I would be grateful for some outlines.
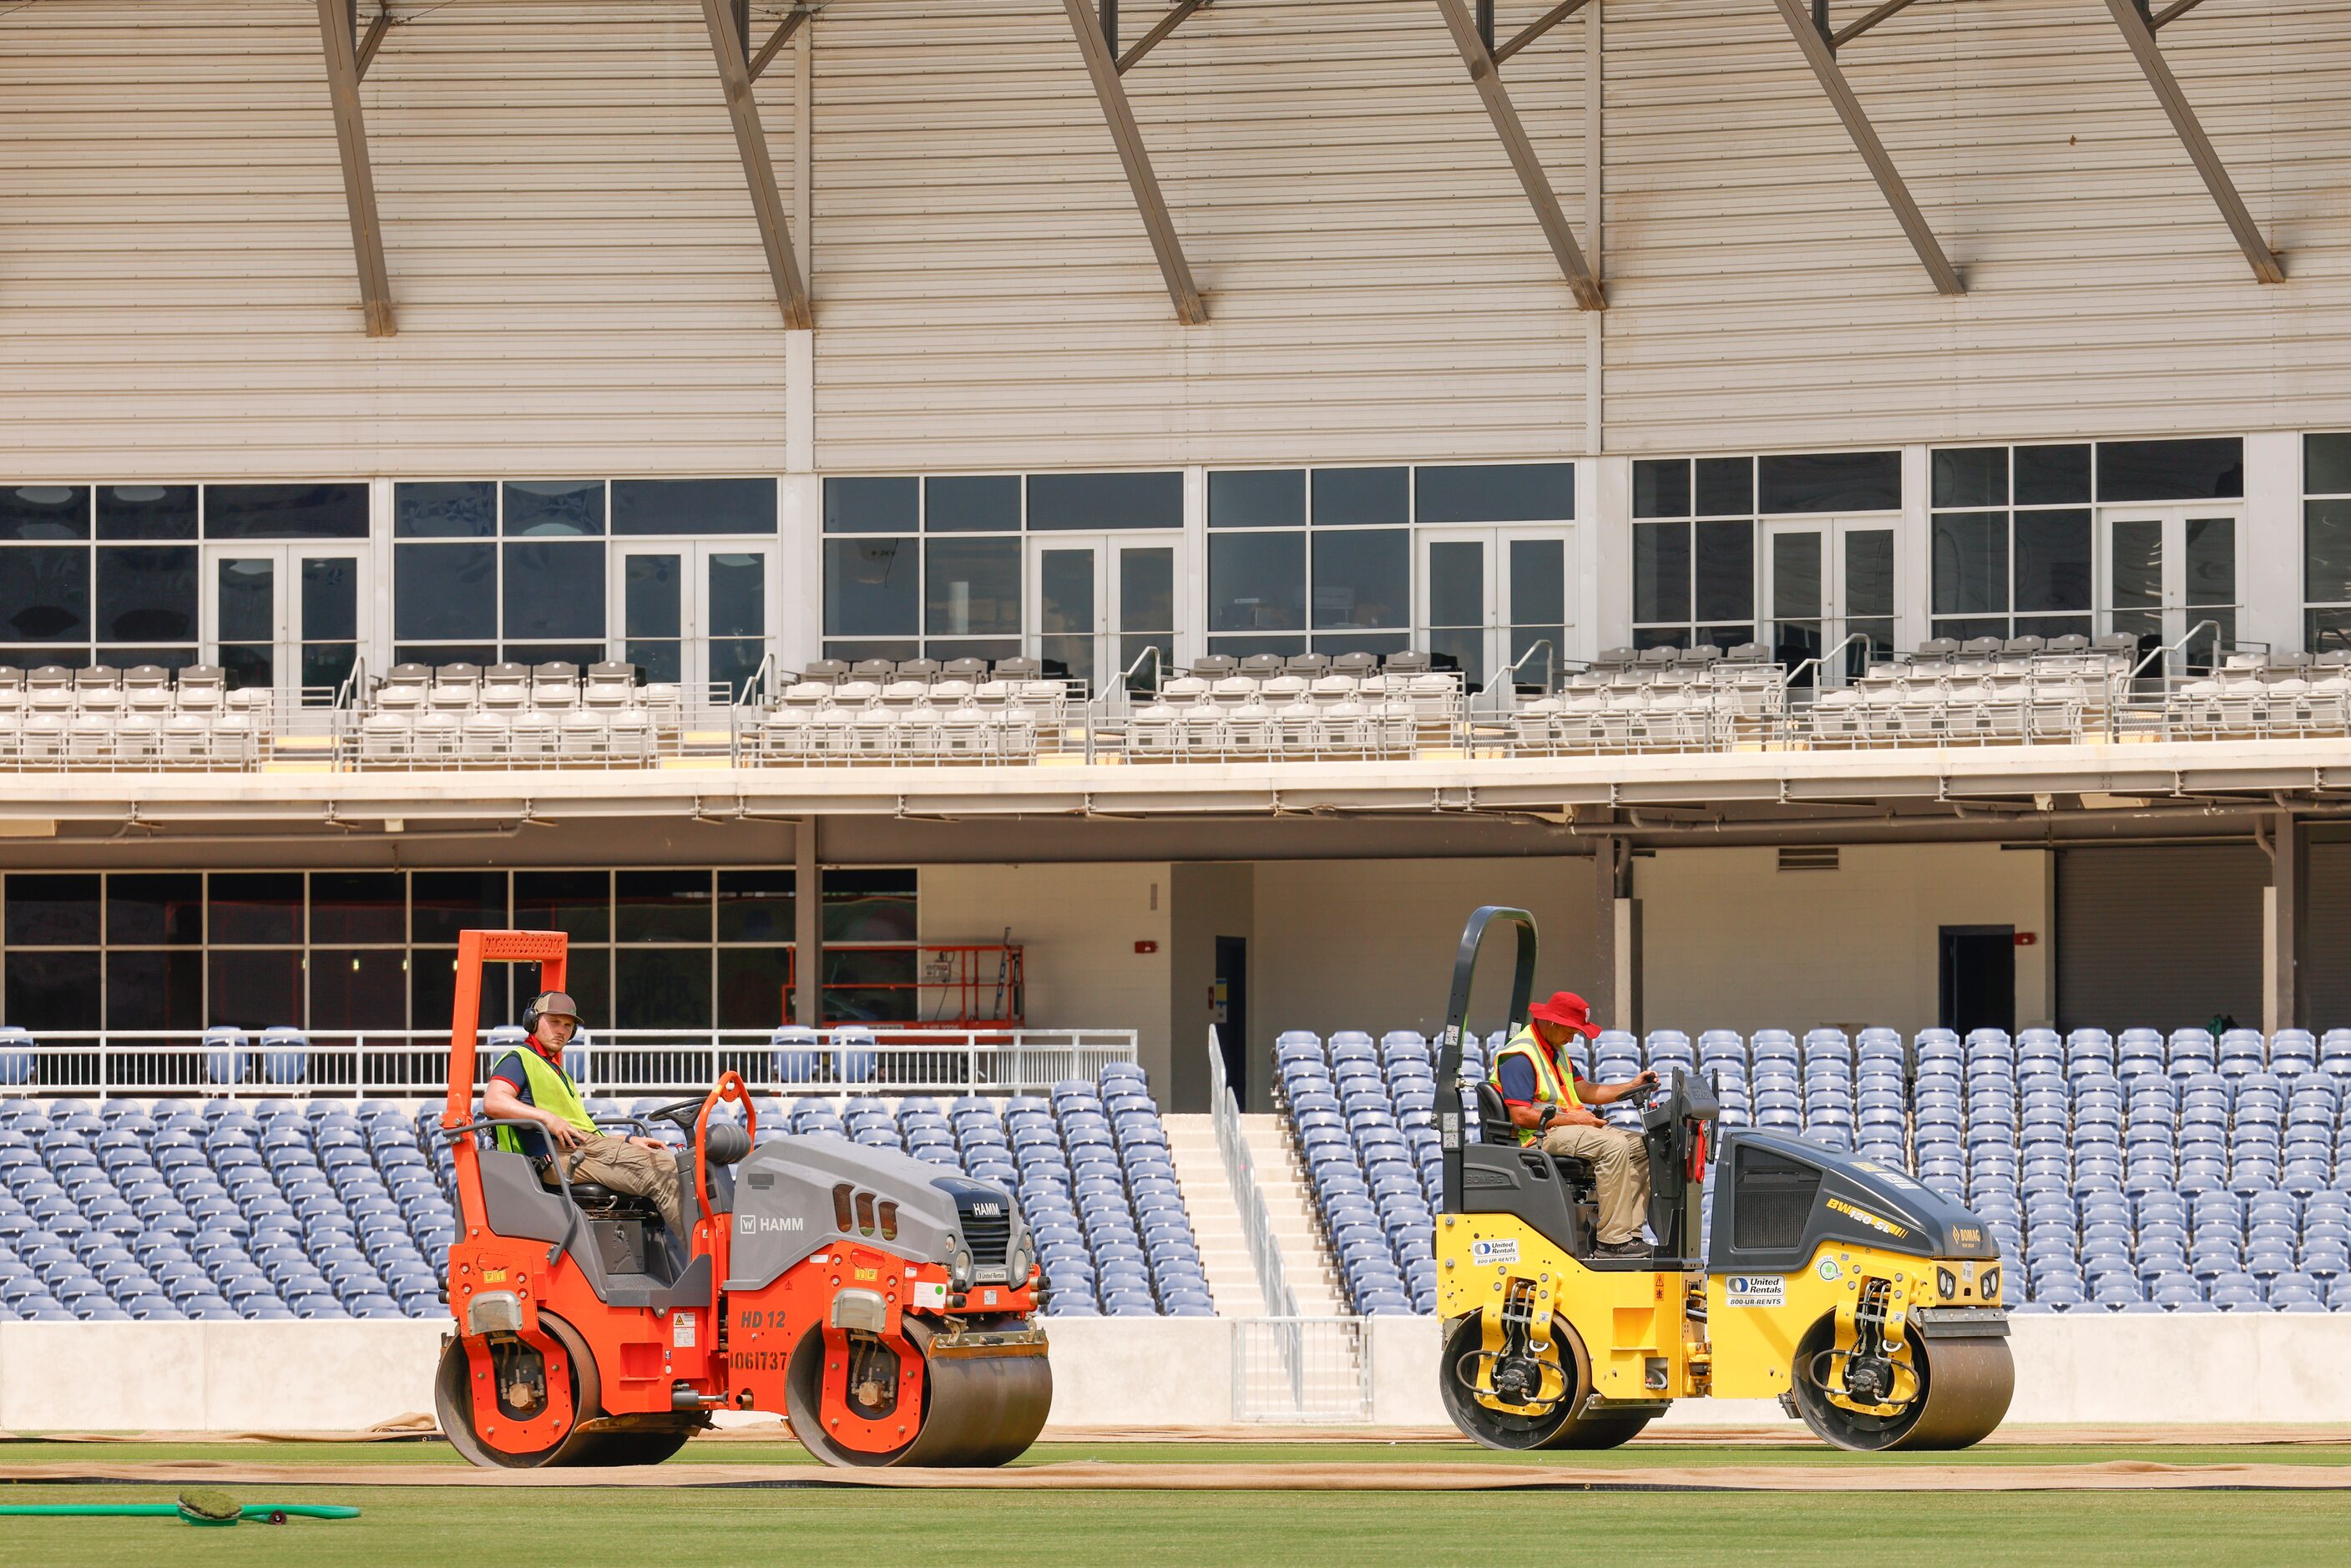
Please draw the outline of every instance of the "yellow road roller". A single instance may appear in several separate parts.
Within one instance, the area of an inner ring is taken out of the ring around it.
[[[1641,1112],[1652,1186],[1647,1222],[1656,1244],[1645,1259],[1596,1255],[1593,1174],[1588,1163],[1521,1145],[1496,1087],[1476,1084],[1474,1125],[1465,1127],[1465,1092],[1439,1093],[1444,1194],[1435,1232],[1442,1331],[1441,1395],[1451,1418],[1471,1439],[1498,1449],[1605,1448],[1627,1441],[1677,1398],[1774,1398],[1829,1444],[1856,1451],[1967,1448],[1997,1428],[2014,1387],[2000,1257],[1987,1227],[1966,1208],[1886,1166],[1784,1133],[1720,1128],[1712,1090],[1677,1069]],[[1500,925],[1518,937],[1510,1027],[1525,1025],[1538,949],[1534,922],[1525,911],[1487,905],[1471,915],[1457,959],[1439,1051],[1438,1083],[1458,1083],[1475,969],[1488,931]],[[1708,1158],[1717,1161],[1708,1256],[1698,1257]]]

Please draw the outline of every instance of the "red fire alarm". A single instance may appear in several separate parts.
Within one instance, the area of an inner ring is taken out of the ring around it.
[[[1134,943],[1134,950],[1138,955],[1147,955],[1155,954],[1158,949],[1158,944],[1153,940],[1139,940]]]
[[[2031,932],[2016,932],[2013,937],[2014,946],[2021,947],[2031,946],[2037,944],[2037,934]]]

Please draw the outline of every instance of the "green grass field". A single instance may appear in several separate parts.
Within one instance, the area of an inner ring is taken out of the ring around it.
[[[366,1511],[360,1521],[199,1531],[172,1521],[0,1519],[0,1563],[120,1563],[169,1552],[176,1563],[469,1563],[554,1554],[603,1563],[795,1563],[871,1568],[1012,1560],[1081,1564],[1425,1564],[1522,1558],[1541,1562],[1596,1553],[1649,1563],[1818,1563],[1834,1559],[2085,1565],[2183,1561],[2219,1551],[2267,1564],[2343,1562],[2351,1492],[1880,1493],[980,1492],[730,1490],[486,1490],[478,1488],[241,1485],[227,1489],[241,1501],[347,1501]],[[1200,1443],[1041,1444],[1024,1462],[1430,1464],[1501,1459],[1461,1443]],[[0,1444],[0,1464],[118,1463],[196,1458],[272,1466],[448,1464],[455,1457],[442,1445],[70,1445],[22,1441]],[[2351,1443],[2285,1447],[1991,1448],[1921,1460],[2064,1466],[2116,1459],[2164,1463],[2351,1464]],[[1858,1461],[1802,1446],[1642,1444],[1612,1452],[1519,1461],[1610,1468],[1910,1463],[1907,1458]],[[0,1484],[0,1502],[170,1501],[168,1485]],[[695,1444],[672,1463],[803,1464],[797,1447],[738,1442]]]

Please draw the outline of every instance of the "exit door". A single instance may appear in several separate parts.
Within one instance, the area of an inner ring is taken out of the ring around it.
[[[1215,940],[1215,973],[1210,999],[1210,1017],[1216,1028],[1227,1074],[1238,1103],[1246,1109],[1249,1105],[1247,1073],[1249,1058],[1248,997],[1248,939],[1219,936]]]
[[[2239,583],[2238,522],[2233,515],[2213,515],[2202,508],[2109,508],[2101,517],[2104,631],[2135,636],[2142,657],[2158,648],[2184,641],[2182,670],[2148,669],[2149,676],[2210,668],[2235,640]]]
[[[1831,685],[1861,674],[1871,657],[1886,657],[1894,644],[1895,532],[1890,523],[1808,519],[1801,522],[1771,522],[1765,524],[1764,601],[1775,661],[1792,671],[1859,633],[1869,642],[1851,647],[1825,671],[1806,671],[1800,684],[1816,685],[1815,672],[1825,674]]]
[[[1430,653],[1447,656],[1459,666],[1467,688],[1479,690],[1499,672],[1525,661],[1521,674],[1531,684],[1559,669],[1568,653],[1567,543],[1560,529],[1450,528],[1420,529],[1417,620]],[[1548,661],[1539,651],[1548,644]]]
[[[2015,931],[2011,925],[1961,925],[1940,927],[1939,1025],[1963,1035],[1975,1029],[1996,1029],[2012,1035],[2015,1024]]]
[[[738,700],[766,655],[771,551],[733,543],[695,543],[622,547],[612,590],[617,598],[610,622],[620,630],[621,661],[639,666],[646,682],[679,683],[697,691],[724,684],[731,700]]]
[[[285,701],[323,706],[332,703],[336,691],[353,673],[364,633],[359,555],[351,548],[290,545],[219,545],[206,549],[201,632],[204,661],[220,665],[231,689],[267,689]]]
[[[1176,550],[1159,538],[1150,542],[1061,537],[1031,542],[1029,601],[1037,607],[1031,647],[1034,656],[1060,666],[1092,696],[1116,681],[1152,648],[1157,648],[1164,670],[1174,665],[1176,597]],[[1136,679],[1147,688],[1152,673],[1147,661]]]

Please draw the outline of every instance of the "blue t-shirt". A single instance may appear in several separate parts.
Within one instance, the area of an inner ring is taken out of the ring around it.
[[[1500,1092],[1506,1103],[1529,1104],[1537,1103],[1538,1077],[1533,1064],[1522,1054],[1511,1054],[1499,1062],[1497,1074]]]

